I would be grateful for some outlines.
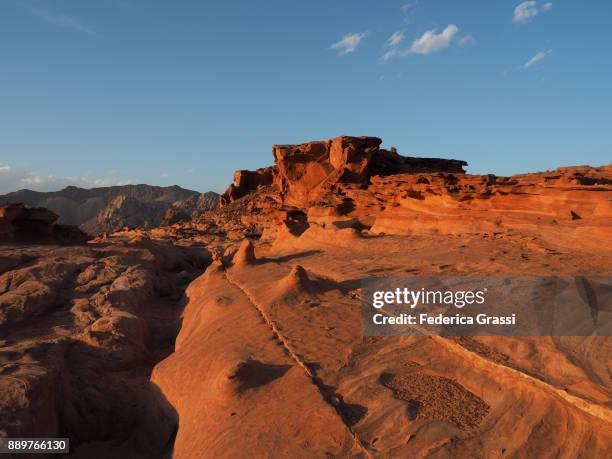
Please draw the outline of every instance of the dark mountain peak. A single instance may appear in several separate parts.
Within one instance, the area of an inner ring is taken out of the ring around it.
[[[61,223],[77,225],[94,234],[105,231],[111,231],[127,224],[131,226],[155,226],[161,224],[165,211],[175,206],[190,214],[193,210],[206,210],[217,207],[218,195],[212,191],[204,194],[175,185],[165,187],[142,184],[130,184],[86,189],[71,185],[61,190],[52,192],[41,192],[30,190],[22,190],[4,195],[0,195],[0,205],[19,202],[35,207],[45,207],[59,215]]]

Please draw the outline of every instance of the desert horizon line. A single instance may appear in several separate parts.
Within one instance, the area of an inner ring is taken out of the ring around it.
[[[138,182],[129,182],[131,183],[113,184],[98,186],[81,186],[68,184],[56,189],[45,191],[36,190],[28,188],[23,188],[3,193],[6,194],[15,193],[24,191],[40,193],[50,193],[62,191],[70,187],[88,190],[92,190],[106,188],[132,186],[147,186],[163,188],[167,188],[178,187],[184,190],[202,193],[208,193],[212,192],[218,194],[222,194],[224,190],[220,188],[212,189],[195,189],[183,186],[177,182],[169,185],[162,185],[154,183]],[[518,172],[511,174],[501,174],[489,173],[498,177],[510,177],[518,175],[534,174],[541,173],[553,172],[558,169],[570,167],[582,167],[597,168],[612,165],[612,162],[599,164],[564,164],[545,169],[537,169]],[[489,174],[486,172],[482,173],[466,171],[464,175],[484,175]],[[425,156],[416,156],[410,155],[410,157],[419,158],[432,158]],[[246,171],[249,169],[235,169],[235,171]],[[265,168],[265,165],[260,168]]]
[[[28,175],[21,179],[26,183],[41,183],[41,187],[24,187],[0,189],[0,193],[7,194],[22,192],[53,193],[72,187],[89,190],[126,186],[138,186],[143,185],[164,188],[179,187],[185,190],[201,193],[213,192],[219,194],[223,193],[227,184],[214,186],[207,188],[196,188],[186,185],[181,185],[181,181],[177,181],[170,184],[160,184],[161,179],[166,179],[171,175],[162,171],[158,180],[151,181],[132,179],[114,181],[110,178],[104,179],[96,179],[92,177],[102,177],[117,174],[116,170],[97,173],[90,172],[87,176],[75,177],[60,177],[37,172],[24,172]],[[429,158],[452,159],[466,162],[466,175],[477,175],[490,174],[500,177],[508,177],[527,174],[551,172],[561,168],[570,167],[589,167],[596,168],[612,164],[612,162],[604,162],[600,164],[576,163],[558,163],[546,168],[535,167],[515,170],[511,173],[499,173],[492,170],[481,170],[471,162],[460,159],[450,158],[451,155],[403,154],[394,144],[383,149],[394,150],[403,157],[428,159]],[[341,137],[364,138],[370,136],[341,134],[331,138],[320,140],[312,140],[299,143],[273,143],[271,147],[272,151],[278,146],[291,146],[330,141]],[[21,169],[7,164],[0,163],[0,178],[8,172]],[[61,182],[54,186],[44,186],[45,180],[52,182],[57,181]],[[233,172],[250,170],[246,168],[235,168]],[[262,165],[255,169],[269,167],[270,163]],[[188,175],[194,174],[195,170],[187,170]],[[231,183],[231,177],[229,177],[227,183]],[[468,170],[475,167],[477,170]],[[371,136],[377,138],[381,137]]]

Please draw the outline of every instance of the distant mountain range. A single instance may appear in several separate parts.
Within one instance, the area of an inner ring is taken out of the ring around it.
[[[128,226],[138,226],[147,228],[159,226],[169,214],[173,219],[178,215],[186,217],[195,211],[199,212],[213,209],[218,206],[219,196],[216,192],[201,193],[176,186],[163,187],[140,184],[87,189],[71,186],[56,192],[39,192],[25,189],[0,196],[0,205],[20,202],[30,206],[46,207],[60,216],[59,222],[78,226],[85,231],[94,235]]]

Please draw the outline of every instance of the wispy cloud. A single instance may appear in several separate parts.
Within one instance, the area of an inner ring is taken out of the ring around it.
[[[477,43],[476,39],[472,36],[471,35],[467,35],[459,38],[458,43],[461,46],[465,46],[474,45]]]
[[[94,31],[77,18],[68,14],[51,12],[49,11],[35,8],[31,10],[33,14],[37,16],[46,22],[53,25],[64,28],[92,35],[97,35]]]
[[[542,61],[547,55],[551,53],[552,50],[549,50],[545,51],[541,51],[537,53],[523,65],[523,68],[527,69],[534,66],[535,65]]]
[[[387,51],[381,56],[381,60],[385,62],[389,60],[398,55],[402,55],[402,51],[401,53],[397,48],[394,48]]]
[[[396,31],[389,37],[385,45],[387,47],[395,47],[401,43],[404,40],[405,36],[404,31]]]
[[[338,55],[344,55],[355,52],[355,51],[363,39],[367,36],[367,32],[363,32],[359,33],[349,33],[345,35],[338,41],[332,44],[330,48],[338,51]]]
[[[540,7],[536,0],[529,0],[521,3],[515,7],[513,17],[513,22],[518,23],[525,23],[529,22],[535,18],[540,12],[545,12],[551,10],[553,5],[552,2],[546,2]]]
[[[434,29],[427,31],[420,37],[414,40],[409,48],[408,52],[412,54],[422,54],[424,55],[438,52],[448,47],[459,30],[457,26],[453,24],[449,24],[441,33],[436,33],[436,29]]]
[[[413,0],[413,1],[405,3],[400,6],[400,10],[403,16],[402,22],[405,24],[409,24],[417,9],[418,5],[418,0]]]
[[[55,191],[71,185],[87,188],[131,184],[132,180],[121,180],[116,177],[118,171],[108,171],[99,175],[88,173],[81,176],[69,177],[59,177],[49,174],[32,171],[4,164],[0,164],[0,193],[6,193],[23,189],[29,189],[37,191]]]
[[[530,1],[525,1],[516,6],[514,11],[513,20],[514,22],[521,23],[527,22],[534,18],[538,13],[537,2],[533,0],[528,0]]]
[[[381,60],[385,62],[389,60],[395,56],[401,53],[398,47],[404,40],[405,36],[404,31],[396,31],[388,38],[384,46],[386,48],[390,48],[381,56]]]
[[[403,4],[400,6],[400,10],[405,14],[411,11],[412,10],[417,6],[418,2],[416,0],[414,1]]]

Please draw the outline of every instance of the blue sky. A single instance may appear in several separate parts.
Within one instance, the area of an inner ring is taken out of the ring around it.
[[[612,161],[612,39],[609,32],[612,4],[609,0],[588,1],[432,0],[407,1],[343,0],[202,1],[100,0],[0,0],[0,193],[20,188],[51,190],[70,184],[89,186],[122,183],[176,184],[200,191],[225,189],[235,169],[251,169],[272,164],[271,145],[329,138],[340,134],[380,136],[385,147],[396,146],[403,155],[452,157],[469,161],[469,172],[505,175],[575,164],[601,165]]]

